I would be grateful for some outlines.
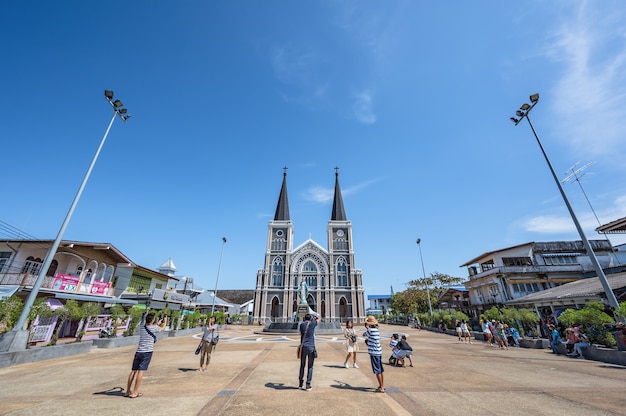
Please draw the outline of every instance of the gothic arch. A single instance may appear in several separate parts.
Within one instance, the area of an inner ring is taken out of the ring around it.
[[[307,300],[307,302],[310,308],[315,311],[317,310],[317,304],[316,304],[314,296],[311,294],[309,294]]]
[[[273,321],[276,321],[282,314],[281,305],[280,307],[280,302],[277,296],[272,297],[270,315],[271,316]]]
[[[350,316],[347,299],[343,296],[339,299],[339,314],[340,322],[344,322],[348,320]]]

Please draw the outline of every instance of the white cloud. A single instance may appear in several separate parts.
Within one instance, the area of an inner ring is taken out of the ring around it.
[[[334,197],[334,187],[330,188],[324,187],[310,187],[304,196],[304,199],[315,202],[320,203],[326,203],[332,201]],[[343,189],[342,190],[342,196],[350,195],[356,193],[374,183],[375,183],[382,179],[380,178],[362,182],[356,185]]]
[[[368,124],[372,124],[376,122],[376,116],[373,110],[373,94],[367,90],[366,90],[355,93],[353,96],[353,108],[354,114],[357,120],[363,123]]]
[[[313,201],[319,203],[325,203],[330,201],[333,199],[334,191],[332,188],[317,187],[313,187],[308,189],[305,195],[305,200]]]
[[[626,194],[616,198],[610,206],[597,213],[600,220],[600,224],[592,212],[576,212],[577,218],[581,226],[589,238],[596,238],[596,234],[595,230],[599,225],[613,221],[626,215]],[[522,222],[522,229],[525,231],[546,234],[560,234],[578,232],[570,215],[541,215],[533,217]]]
[[[562,135],[562,139],[572,143],[577,150],[591,156],[626,153],[626,143],[623,138],[626,127],[626,39],[626,20],[620,4],[611,2],[582,2],[577,10],[560,23],[547,46],[546,53],[550,59],[562,65],[562,73],[551,94],[553,110],[557,115],[553,120],[560,125],[554,129]]]

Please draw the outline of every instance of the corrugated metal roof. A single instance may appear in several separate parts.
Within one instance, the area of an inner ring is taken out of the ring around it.
[[[521,304],[529,304],[550,301],[557,301],[563,299],[569,299],[597,297],[604,297],[604,290],[601,283],[597,277],[582,279],[556,287],[538,292],[507,302],[506,305]],[[626,288],[626,273],[617,273],[619,274],[607,275],[607,279],[610,286],[613,291]]]

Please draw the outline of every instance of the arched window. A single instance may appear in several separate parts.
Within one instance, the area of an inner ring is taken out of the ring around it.
[[[106,270],[106,266],[105,264],[101,264],[96,276],[96,280],[103,281],[104,281],[105,274]]]
[[[348,286],[347,269],[347,265],[345,259],[341,256],[337,261],[336,268],[337,282],[337,286]]]
[[[318,279],[318,271],[317,267],[313,261],[309,260],[303,265],[302,271],[302,277],[309,287],[317,287]]]
[[[271,286],[284,286],[284,275],[283,271],[284,269],[282,259],[277,257],[274,260],[272,268],[272,275]]]
[[[21,273],[38,274],[42,264],[42,260],[39,258],[34,258],[33,256],[29,256],[26,260],[22,269]]]
[[[111,282],[113,277],[114,271],[114,266],[110,265],[108,267],[107,265],[106,271],[104,277],[104,281],[107,282]]]
[[[287,242],[285,238],[276,238],[272,240],[272,250],[277,251],[282,251],[286,250],[287,244]]]
[[[58,267],[58,261],[53,259],[48,270],[46,276],[54,276]]]

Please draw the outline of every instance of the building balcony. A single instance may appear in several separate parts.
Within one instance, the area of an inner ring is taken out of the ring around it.
[[[544,265],[522,266],[497,266],[487,270],[469,276],[470,281],[480,279],[494,275],[506,275],[511,276],[511,275],[542,274],[547,275],[565,273],[584,273],[585,270],[581,264],[568,264],[566,265]]]
[[[46,276],[40,288],[59,292],[106,296],[113,296],[114,291],[109,282],[92,281],[88,283],[80,282],[78,276],[60,275],[54,276]],[[0,285],[9,285],[32,288],[37,280],[37,275],[26,273],[4,273],[0,275]]]

